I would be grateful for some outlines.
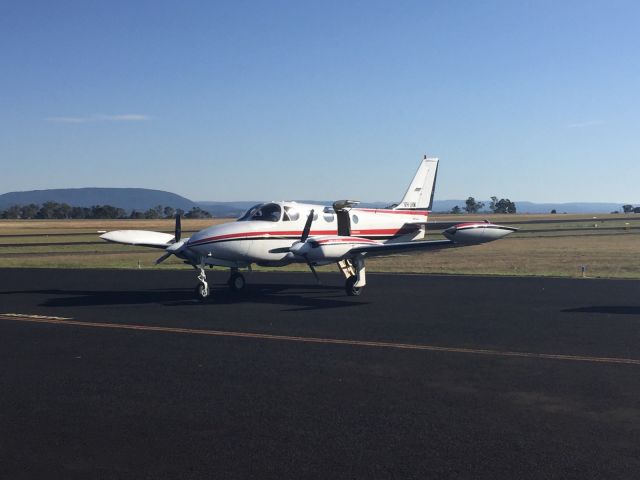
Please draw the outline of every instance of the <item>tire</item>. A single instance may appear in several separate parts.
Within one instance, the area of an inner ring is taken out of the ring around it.
[[[244,276],[241,274],[236,272],[231,275],[227,283],[232,292],[238,293],[244,290],[246,284]]]
[[[195,288],[195,297],[200,301],[205,301],[209,298],[210,294],[209,288],[204,285],[205,284],[199,283]]]
[[[357,282],[357,275],[356,277],[355,275],[348,278],[345,283],[345,291],[348,296],[358,296],[360,295],[362,291],[362,287],[355,287],[355,283]]]

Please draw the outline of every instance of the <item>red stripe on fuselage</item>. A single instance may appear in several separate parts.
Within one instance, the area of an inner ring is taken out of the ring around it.
[[[459,229],[467,227],[475,227],[491,225],[489,223],[485,222],[469,222],[465,223],[461,223],[452,226]]]
[[[254,237],[269,236],[274,238],[290,236],[301,236],[302,231],[272,231],[244,232],[214,236],[188,243],[191,247],[209,243],[226,240],[249,239]],[[417,230],[414,228],[392,228],[388,229],[379,229],[357,230],[352,230],[352,234],[357,235],[395,235],[412,233]],[[310,236],[337,235],[337,230],[320,230],[310,232]]]
[[[351,237],[336,237],[332,238],[317,240],[316,242],[321,245],[329,244],[334,243],[344,243],[365,244],[380,244],[380,242],[373,240],[361,238],[355,237],[357,238]]]
[[[421,216],[427,216],[430,212],[426,210],[401,210],[379,209],[355,208],[351,210],[353,211],[370,212],[382,214],[410,215]]]
[[[415,227],[403,228],[377,229],[370,229],[362,230],[352,229],[350,233],[354,236],[367,235],[398,235],[411,233],[415,233],[418,229]]]
[[[199,240],[190,244],[196,246],[200,244],[223,240],[228,240],[242,238],[250,238],[260,236],[271,236],[275,237],[294,236],[299,236],[302,234],[302,230],[294,230],[290,231],[268,231],[244,232],[220,235],[214,236]],[[321,231],[310,232],[310,235],[336,235],[338,230],[323,230]]]

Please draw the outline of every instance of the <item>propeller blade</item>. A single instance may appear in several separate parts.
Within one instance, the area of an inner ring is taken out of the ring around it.
[[[304,243],[307,239],[309,235],[314,215],[314,210],[311,210],[305,224],[300,241],[300,242]]]
[[[181,238],[181,219],[180,214],[176,214],[175,219],[175,234],[174,236],[175,242],[179,242]]]
[[[308,263],[308,265],[311,271],[314,276],[316,281],[319,285],[320,282],[321,284],[320,279],[314,267],[311,263]]]
[[[155,263],[157,265],[161,263],[172,255],[172,253],[170,252],[165,254],[156,260]]]

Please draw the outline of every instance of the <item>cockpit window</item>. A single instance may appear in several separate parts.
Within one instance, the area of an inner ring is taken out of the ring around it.
[[[264,204],[257,204],[248,209],[237,221],[244,221],[248,220],[253,213],[261,206]]]
[[[281,215],[281,207],[277,204],[269,203],[267,204],[259,204],[250,208],[238,221],[251,221],[255,220],[264,221],[279,222]]]

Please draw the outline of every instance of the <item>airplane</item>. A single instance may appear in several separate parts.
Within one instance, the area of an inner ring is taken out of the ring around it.
[[[279,267],[295,263],[306,263],[317,280],[316,266],[336,263],[345,278],[345,293],[350,296],[359,296],[366,283],[365,258],[399,252],[429,250],[480,244],[499,239],[518,229],[485,222],[468,222],[450,226],[441,232],[445,238],[436,240],[425,240],[427,218],[432,207],[439,160],[425,155],[402,200],[385,208],[359,208],[356,200],[337,200],[330,206],[283,201],[261,203],[249,208],[238,220],[208,227],[195,233],[189,238],[181,238],[181,217],[176,215],[174,234],[137,230],[121,230],[104,233],[99,237],[109,242],[162,249],[166,252],[155,261],[157,265],[173,255],[197,270],[199,282],[195,289],[196,298],[204,302],[210,295],[205,266],[230,268],[230,274],[227,284],[232,291],[241,292],[247,283],[240,269],[251,269],[252,265]]]

